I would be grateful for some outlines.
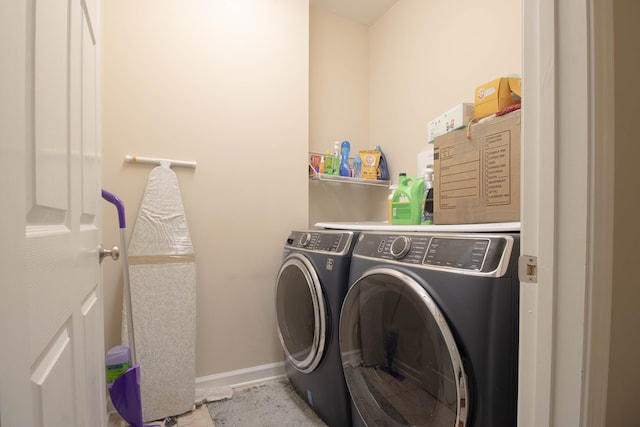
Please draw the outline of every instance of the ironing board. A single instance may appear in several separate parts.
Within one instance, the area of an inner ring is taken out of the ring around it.
[[[191,410],[195,400],[195,386],[196,276],[195,255],[191,241],[177,178],[174,172],[167,166],[158,166],[151,171],[132,234],[128,251],[131,297],[131,306],[134,342],[141,373],[142,412],[145,422],[178,415]],[[122,341],[128,342],[126,306],[123,312]]]

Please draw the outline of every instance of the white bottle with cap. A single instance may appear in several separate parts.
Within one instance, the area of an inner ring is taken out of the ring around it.
[[[334,147],[332,161],[332,174],[335,175],[339,175],[340,163],[340,144],[339,140],[334,142]]]
[[[424,173],[424,184],[425,198],[423,207],[422,224],[433,224],[433,216],[434,210],[433,206],[434,198],[434,191],[433,178],[434,172],[432,168],[426,167]]]
[[[390,225],[392,222],[393,215],[392,206],[392,202],[394,194],[398,187],[398,184],[393,184],[389,186],[390,192],[389,196],[388,194],[387,203],[387,220]],[[405,177],[406,177],[406,173],[402,172],[399,175],[399,180],[400,180]]]

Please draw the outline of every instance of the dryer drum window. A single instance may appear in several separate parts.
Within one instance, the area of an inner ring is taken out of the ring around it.
[[[340,321],[340,349],[346,381],[354,403],[363,420],[370,425],[401,426],[458,427],[466,425],[468,409],[467,380],[454,339],[441,312],[426,291],[410,277],[396,270],[380,268],[368,272],[356,281],[349,290],[342,309]]]
[[[321,361],[324,352],[327,317],[325,303],[320,282],[313,266],[306,258],[298,254],[293,254],[286,259],[280,268],[276,283],[276,311],[279,339],[287,357],[295,368],[302,372],[307,373],[313,371]]]

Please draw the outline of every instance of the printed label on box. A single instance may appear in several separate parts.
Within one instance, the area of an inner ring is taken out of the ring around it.
[[[472,125],[469,135],[463,130],[454,131],[436,138],[434,146],[434,224],[474,223],[516,221],[520,220],[520,110]]]
[[[487,206],[507,205],[511,203],[511,196],[512,192],[511,187],[511,131],[507,130],[496,134],[488,135],[485,140],[484,161],[484,191]]]
[[[471,155],[465,155],[464,147],[459,144],[453,144],[445,146],[439,148],[440,176],[440,191],[436,192],[436,196],[439,198],[440,208],[444,210],[449,209],[455,209],[458,201],[467,198],[478,198],[480,195],[479,177],[480,171],[480,151],[471,152]]]

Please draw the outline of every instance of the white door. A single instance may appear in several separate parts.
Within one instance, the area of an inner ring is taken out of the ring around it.
[[[100,0],[13,0],[0,5],[0,35],[2,50],[0,120],[2,142],[0,146],[1,210],[1,290],[0,338],[3,346],[0,376],[0,425],[4,427],[21,426],[104,426],[106,422],[102,285],[97,251],[100,235],[100,168],[98,56]]]

